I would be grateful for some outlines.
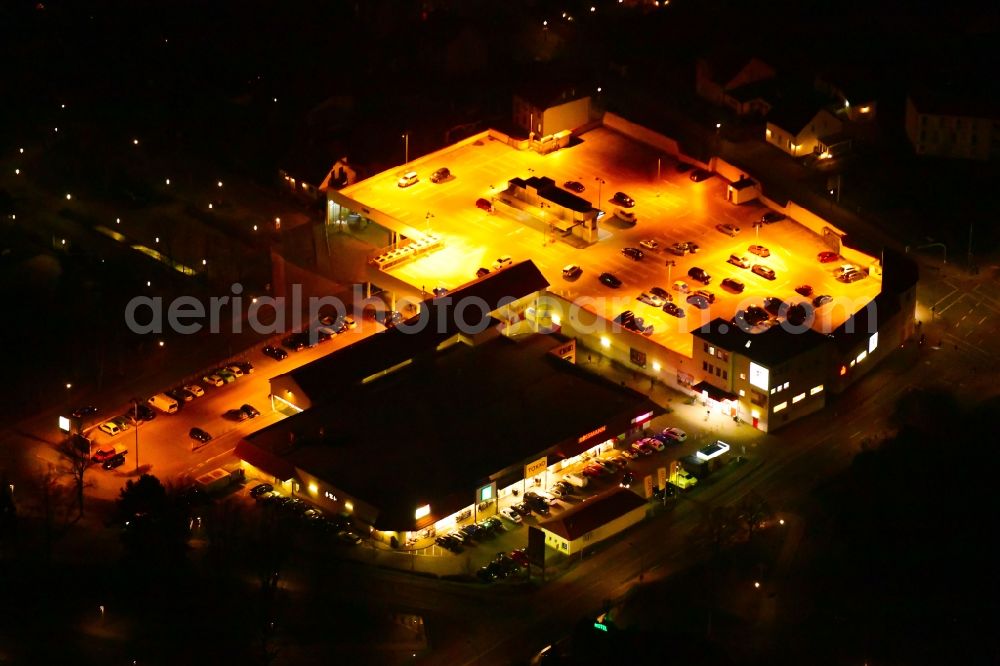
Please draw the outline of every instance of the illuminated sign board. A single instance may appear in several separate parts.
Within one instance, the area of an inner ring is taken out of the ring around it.
[[[667,473],[665,467],[659,467],[657,470],[657,486],[660,491],[664,490],[666,486]]]
[[[632,424],[638,424],[650,419],[653,415],[652,411],[648,412],[633,418],[631,421]]]
[[[578,443],[582,443],[586,440],[605,432],[607,426],[601,426],[601,427],[582,436],[578,439]]]
[[[650,498],[653,493],[653,480],[651,475],[646,475],[644,478],[644,484],[645,498]]]
[[[749,381],[751,385],[766,391],[769,389],[769,371],[768,369],[753,362],[751,362],[749,368]]]
[[[494,481],[488,485],[479,488],[476,492],[475,502],[488,502],[493,500],[496,495],[496,485]]]
[[[878,342],[878,333],[877,331],[872,334],[869,340],[868,347],[868,353],[872,353],[876,349]]]
[[[530,478],[544,471],[547,467],[547,457],[543,457],[524,466],[524,478]]]
[[[429,515],[431,510],[430,504],[422,506],[416,509],[415,514],[415,519],[419,520]]]
[[[59,416],[58,421],[59,425],[59,429],[64,432],[69,432],[71,429],[71,423],[69,418],[63,416]]]
[[[697,457],[702,460],[710,460],[724,454],[730,450],[730,445],[719,440],[714,443],[700,449],[696,453]]]

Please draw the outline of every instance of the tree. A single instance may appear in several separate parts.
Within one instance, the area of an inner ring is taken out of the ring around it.
[[[185,551],[189,534],[188,513],[186,506],[176,497],[169,494],[157,477],[144,473],[137,481],[129,480],[121,490],[117,505],[119,519],[123,525],[122,538],[129,554],[136,558],[165,561],[175,561],[181,559]]]
[[[770,507],[766,500],[755,491],[746,494],[738,507],[739,517],[745,524],[747,528],[747,537],[748,541],[752,540],[755,530],[771,513]]]
[[[90,456],[90,441],[79,435],[73,435],[61,444],[59,450],[65,464],[63,469],[73,478],[78,509],[78,516],[83,516],[84,510],[84,499],[85,475],[91,463]]]

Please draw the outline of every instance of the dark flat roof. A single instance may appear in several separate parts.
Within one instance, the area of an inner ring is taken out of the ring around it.
[[[561,443],[576,443],[580,437],[606,425],[608,438],[624,431],[633,417],[660,410],[645,396],[549,354],[563,339],[540,334],[517,340],[501,337],[473,346],[460,343],[419,359],[388,375],[362,385],[337,387],[338,397],[264,429],[246,438],[252,445],[280,455],[291,464],[378,508],[377,529],[415,529],[414,509],[429,503],[435,520],[471,504],[476,487],[503,470],[530,462]]]
[[[520,262],[500,271],[496,271],[449,292],[445,297],[428,300],[421,304],[421,313],[399,326],[376,334],[287,373],[309,397],[313,403],[341,395],[345,386],[418,355],[431,351],[441,342],[462,331],[456,316],[459,299],[478,299],[489,312],[495,310],[503,304],[504,299],[514,300],[546,288],[549,284],[531,260]],[[468,328],[479,324],[476,315],[482,309],[471,306],[461,309]],[[416,321],[425,316],[428,324],[416,331]]]
[[[761,333],[749,333],[728,320],[716,318],[704,326],[693,330],[692,334],[696,337],[728,351],[736,352],[768,367],[772,367],[787,361],[808,350],[829,342],[829,338],[810,329],[800,333],[789,331],[777,325]]]
[[[634,492],[626,488],[614,487],[590,498],[554,517],[540,523],[539,526],[569,541],[573,541],[624,515],[637,508],[644,506],[647,502]]]
[[[593,207],[589,201],[557,186],[552,178],[533,176],[526,179],[518,177],[510,179],[509,183],[515,184],[524,189],[531,188],[536,190],[539,196],[560,206],[577,212],[584,213],[590,211]]]

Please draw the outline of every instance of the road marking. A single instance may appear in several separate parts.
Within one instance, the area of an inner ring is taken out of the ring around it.
[[[853,439],[861,435],[862,433],[862,431],[857,431],[849,437],[849,439]]]
[[[986,321],[988,317],[987,316],[983,316],[977,323],[977,325],[981,325]]]

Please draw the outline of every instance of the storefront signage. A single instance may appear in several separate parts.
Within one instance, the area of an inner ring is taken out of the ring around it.
[[[768,369],[753,362],[751,362],[749,368],[749,381],[751,385],[766,391],[769,389],[769,371]]]
[[[652,497],[653,491],[653,481],[651,475],[646,475],[644,478],[644,485],[645,495],[644,495],[647,499]]]
[[[638,424],[650,419],[653,415],[652,411],[648,412],[633,418],[631,421],[632,424]]]
[[[69,418],[62,416],[58,416],[58,426],[61,431],[66,432],[70,432],[71,428],[71,423]]]
[[[524,477],[527,479],[536,476],[547,469],[547,457],[543,457],[524,466]]]
[[[429,504],[423,506],[416,509],[415,514],[415,519],[419,520],[429,515],[431,510],[430,506]]]
[[[479,488],[476,492],[476,497],[475,501],[478,503],[493,501],[496,495],[496,485],[494,481],[488,485]]]
[[[601,426],[601,427],[582,436],[578,439],[578,443],[582,443],[591,438],[605,432],[607,426]]]
[[[658,467],[657,471],[658,489],[662,491],[666,486],[666,481],[667,475],[665,467]]]

